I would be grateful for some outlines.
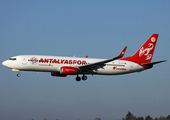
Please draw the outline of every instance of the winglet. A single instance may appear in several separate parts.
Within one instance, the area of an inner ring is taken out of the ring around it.
[[[118,57],[121,58],[123,57],[127,48],[127,45],[119,55]]]

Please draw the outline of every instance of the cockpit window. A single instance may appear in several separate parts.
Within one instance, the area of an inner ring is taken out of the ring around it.
[[[9,60],[16,60],[16,58],[9,58]]]

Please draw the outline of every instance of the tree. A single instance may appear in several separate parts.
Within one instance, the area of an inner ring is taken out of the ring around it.
[[[144,120],[144,118],[143,117],[140,117],[136,118],[136,120]]]
[[[170,115],[169,115],[165,118],[168,120],[170,120]]]
[[[159,120],[167,120],[165,117],[161,116],[160,115]]]
[[[158,120],[157,116],[154,120]]]
[[[101,120],[101,118],[95,118],[95,120]]]
[[[149,115],[145,117],[145,120],[153,120],[153,117],[152,119]]]
[[[135,117],[132,113],[128,111],[127,115],[125,116],[125,120],[131,120],[135,118]]]

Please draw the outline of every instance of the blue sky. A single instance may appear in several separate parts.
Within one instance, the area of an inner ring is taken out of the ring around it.
[[[35,1],[31,0],[25,1],[19,0],[0,1],[0,42],[0,63],[12,56],[26,54],[50,55],[63,56],[71,56],[84,57],[87,55],[91,58],[104,58],[108,59],[117,56],[124,47],[128,46],[125,57],[129,56],[135,53],[144,42],[154,33],[158,33],[159,37],[152,61],[165,60],[170,60],[169,52],[170,38],[169,34],[170,30],[170,1],[166,0],[162,1],[157,0],[143,1],[114,1],[110,0],[104,1],[100,0],[94,1],[58,1],[52,0],[50,1],[40,0]],[[136,116],[145,116],[149,115],[154,118],[155,117],[166,116],[170,114],[170,95],[169,97],[170,90],[169,61],[156,65],[151,69],[143,72],[117,76],[93,76],[89,75],[87,81],[75,82],[75,76],[69,76],[65,78],[53,77],[49,73],[21,72],[21,78],[16,77],[16,73],[1,65],[0,70],[0,119],[6,120],[15,119],[19,120],[28,119],[42,120],[44,118],[53,120],[57,119],[72,120],[80,119],[83,120],[93,119],[99,117],[105,120],[118,119],[124,118],[128,111],[132,112]]]

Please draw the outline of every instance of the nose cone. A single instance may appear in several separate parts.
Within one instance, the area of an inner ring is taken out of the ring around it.
[[[2,65],[7,66],[5,67],[9,67],[9,61],[7,60],[3,62]]]

